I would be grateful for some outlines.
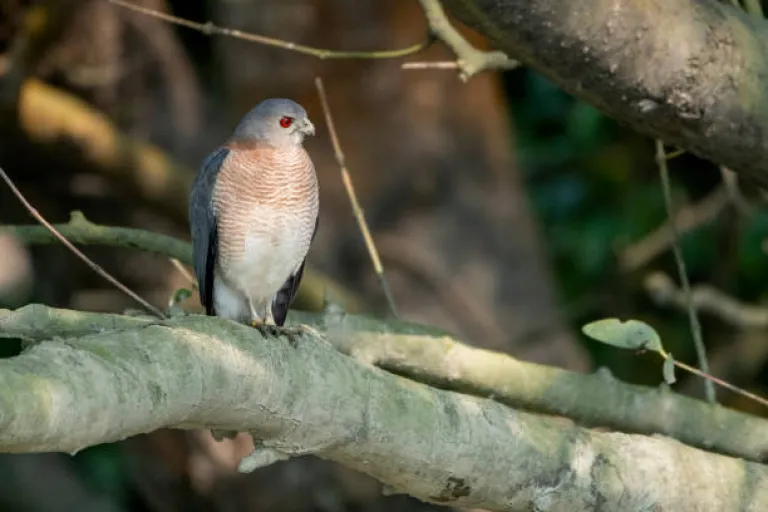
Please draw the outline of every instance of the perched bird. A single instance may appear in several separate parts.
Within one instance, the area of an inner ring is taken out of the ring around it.
[[[306,136],[314,135],[315,129],[303,107],[288,99],[266,99],[244,116],[230,138],[204,160],[191,191],[189,205],[189,220],[193,246],[193,262],[198,281],[201,302],[207,313],[255,326],[283,326],[288,309],[299,287],[307,255],[318,226],[319,199],[317,179],[312,161],[302,144]]]

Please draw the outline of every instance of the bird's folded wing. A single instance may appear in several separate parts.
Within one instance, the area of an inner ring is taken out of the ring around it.
[[[206,315],[214,315],[213,302],[213,290],[214,270],[217,256],[218,236],[218,226],[216,216],[211,202],[214,187],[224,161],[229,156],[230,150],[222,147],[210,154],[203,163],[198,173],[192,188],[189,205],[189,220],[193,246],[193,265],[197,277],[200,300],[206,311]]]

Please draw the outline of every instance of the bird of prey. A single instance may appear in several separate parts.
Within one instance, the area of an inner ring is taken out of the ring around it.
[[[193,246],[193,264],[198,281],[200,300],[207,314],[226,318],[256,327],[283,326],[290,305],[299,287],[307,255],[318,226],[319,199],[317,179],[312,161],[302,144],[306,136],[314,135],[315,129],[304,108],[290,99],[273,98],[262,101],[244,116],[229,139],[205,159],[196,177],[189,199],[189,220]]]

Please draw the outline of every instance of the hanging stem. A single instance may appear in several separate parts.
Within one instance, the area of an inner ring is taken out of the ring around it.
[[[656,160],[660,173],[666,211],[672,235],[672,247],[686,303],[690,326],[699,364],[702,372],[709,374],[709,366],[698,315],[693,303],[691,289],[683,256],[679,243],[679,235],[676,224],[672,198],[670,181],[666,155],[662,141],[656,139]],[[716,403],[716,394],[714,384],[709,380],[704,380],[704,387],[707,400],[711,403]]]

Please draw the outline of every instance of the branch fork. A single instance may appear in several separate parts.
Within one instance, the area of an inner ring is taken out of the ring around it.
[[[456,29],[450,22],[439,0],[419,0],[428,22],[431,33],[446,44],[457,56],[456,66],[459,70],[459,76],[462,81],[466,82],[475,75],[486,70],[509,70],[517,68],[520,64],[517,60],[510,59],[503,51],[482,51],[472,46]],[[407,69],[429,68],[431,63],[405,63],[402,68]],[[445,63],[435,63],[437,67],[446,68]]]

